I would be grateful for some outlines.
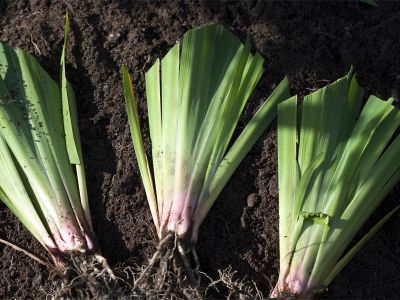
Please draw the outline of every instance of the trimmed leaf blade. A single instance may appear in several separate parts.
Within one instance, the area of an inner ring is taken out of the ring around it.
[[[155,194],[153,183],[147,158],[145,151],[143,142],[140,130],[139,117],[137,111],[136,102],[135,98],[132,84],[131,79],[126,68],[124,66],[122,69],[124,91],[126,107],[128,115],[128,119],[131,130],[133,145],[134,143],[135,152],[139,167],[140,172],[150,206],[151,213],[156,227],[158,230],[159,222],[157,208],[157,200]]]
[[[374,96],[370,97],[360,113],[363,91],[350,70],[346,76],[304,98],[301,108],[302,118],[298,124],[292,124],[292,132],[298,131],[299,154],[297,158],[300,169],[298,183],[289,195],[287,190],[280,188],[280,217],[289,216],[294,210],[292,224],[288,225],[282,221],[280,231],[281,267],[279,280],[272,294],[273,298],[289,294],[301,297],[308,297],[314,293],[325,288],[364,244],[398,208],[387,215],[357,244],[347,254],[343,253],[361,227],[400,178],[400,137],[397,132],[400,124],[399,110],[392,105],[392,99],[384,101]],[[289,159],[294,154],[286,154],[282,143],[278,147],[279,167],[280,185],[294,176],[287,170],[294,169],[293,164]],[[293,114],[293,108],[281,105],[283,116]],[[278,133],[287,130],[284,123],[278,123]],[[287,239],[291,241],[289,249]]]
[[[152,141],[152,171],[148,167],[140,135],[137,112],[131,107],[127,107],[131,126],[135,149],[147,195],[153,215],[158,214],[158,234],[161,239],[171,232],[176,232],[181,238],[190,237],[195,243],[198,228],[224,186],[249,150],[276,115],[276,105],[290,96],[287,79],[282,82],[259,110],[230,149],[228,148],[242,111],[263,72],[263,59],[259,54],[251,55],[249,41],[244,44],[220,25],[210,24],[188,31],[184,36],[182,44],[177,43],[161,61],[161,71],[158,59],[146,74],[146,87],[150,133]],[[152,173],[155,179],[157,197],[151,182]],[[134,93],[126,87],[125,95]],[[127,103],[131,103],[131,96],[126,97]],[[125,78],[125,86],[130,86]]]

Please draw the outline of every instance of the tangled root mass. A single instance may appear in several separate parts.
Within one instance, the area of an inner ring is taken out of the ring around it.
[[[134,283],[133,288],[133,293],[135,297],[146,299],[203,299],[200,287],[200,278],[198,258],[194,248],[184,240],[180,239],[175,234],[170,233],[160,242],[148,265],[141,271]]]
[[[62,281],[51,294],[52,298],[59,299],[113,299],[123,297],[127,295],[125,287],[123,285],[123,281],[118,280],[103,257],[99,255],[87,254],[75,254],[70,257],[70,266],[64,272]]]

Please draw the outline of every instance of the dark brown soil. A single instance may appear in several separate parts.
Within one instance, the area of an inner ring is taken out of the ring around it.
[[[354,65],[360,81],[369,92],[385,98],[391,96],[400,97],[400,3],[381,1],[377,9],[354,1],[338,2],[281,2],[261,3],[253,1],[202,2],[198,4],[182,1],[155,2],[143,1],[90,1],[2,0],[0,4],[0,41],[32,52],[54,78],[58,78],[59,62],[63,32],[64,12],[69,11],[72,21],[72,29],[68,52],[68,74],[76,92],[94,225],[104,255],[114,267],[117,263],[144,264],[155,249],[156,238],[134,156],[123,103],[120,69],[125,64],[134,77],[142,115],[142,125],[147,122],[143,85],[143,74],[157,58],[162,56],[190,28],[213,21],[221,22],[243,39],[248,33],[252,38],[253,46],[266,58],[265,73],[250,101],[240,122],[240,129],[277,83],[287,74],[292,92],[301,95],[336,79]],[[246,276],[255,282],[266,297],[278,278],[278,238],[276,125],[273,125],[261,138],[239,168],[224,190],[202,226],[198,246],[202,270],[214,278],[218,270],[231,265],[239,278]],[[396,214],[356,257],[332,284],[325,297],[338,299],[349,298],[396,298],[400,293],[400,245],[398,240],[400,229],[400,215]],[[54,284],[48,271],[23,255],[0,244],[0,298],[44,298]],[[16,243],[41,256],[47,255],[41,247],[0,203],[0,237]],[[400,194],[397,186],[374,216],[375,221],[398,202]]]

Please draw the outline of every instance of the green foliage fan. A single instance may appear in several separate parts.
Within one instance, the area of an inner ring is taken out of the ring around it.
[[[379,222],[350,250],[346,251],[355,235],[400,178],[400,137],[396,132],[400,124],[400,111],[392,105],[393,99],[385,101],[371,95],[360,113],[364,92],[351,72],[346,76],[327,86],[305,97],[298,110],[295,96],[278,105],[278,141],[280,236],[280,278],[271,296],[278,297],[287,295],[307,297],[327,287],[340,271],[373,234],[381,227],[398,208],[394,209]]]
[[[34,236],[50,253],[54,259],[56,268],[61,271],[68,266],[68,262],[73,253],[92,253],[100,259],[99,249],[92,229],[77,118],[74,93],[66,78],[65,63],[67,37],[69,28],[69,21],[67,15],[64,42],[61,60],[61,81],[60,86],[48,75],[33,56],[20,49],[13,49],[0,42],[0,198]]]
[[[262,105],[234,143],[230,144],[235,129],[242,111],[263,72],[263,59],[259,54],[251,55],[249,41],[244,44],[220,25],[211,24],[185,32],[182,47],[179,42],[169,51],[161,61],[157,60],[146,74],[146,88],[150,133],[152,148],[152,166],[148,164],[141,135],[135,97],[127,70],[123,68],[123,78],[126,103],[135,151],[154,222],[161,240],[170,232],[177,233],[179,237],[190,239],[192,243],[196,242],[198,229],[222,189],[257,139],[275,117],[277,104],[289,97],[288,80],[284,79]]]

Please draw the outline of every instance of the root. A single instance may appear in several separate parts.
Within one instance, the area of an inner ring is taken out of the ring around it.
[[[52,298],[59,299],[111,299],[123,297],[126,293],[126,288],[124,282],[116,277],[104,258],[100,255],[96,254],[92,255],[82,254],[75,254],[71,256],[71,266],[64,271],[62,283],[52,292]]]
[[[218,292],[219,296],[221,293],[220,289],[225,290],[223,294],[227,293],[226,299],[254,300],[265,299],[262,293],[259,291],[255,282],[249,282],[244,278],[239,280],[234,278],[237,272],[233,271],[231,267],[222,270],[218,270],[219,278],[209,284],[205,292],[206,295],[210,288],[212,288]]]
[[[10,247],[15,250],[24,254],[37,262],[42,265],[51,269],[55,270],[54,266],[50,264],[50,263],[28,251],[18,246],[17,245],[2,239],[0,239],[0,243],[2,243]]]
[[[180,239],[174,234],[170,233],[164,239],[160,241],[156,251],[150,260],[148,265],[142,270],[137,278],[134,282],[132,292],[134,297],[142,299],[203,299],[199,288],[200,284],[199,262],[194,248],[190,246],[184,241]]]

